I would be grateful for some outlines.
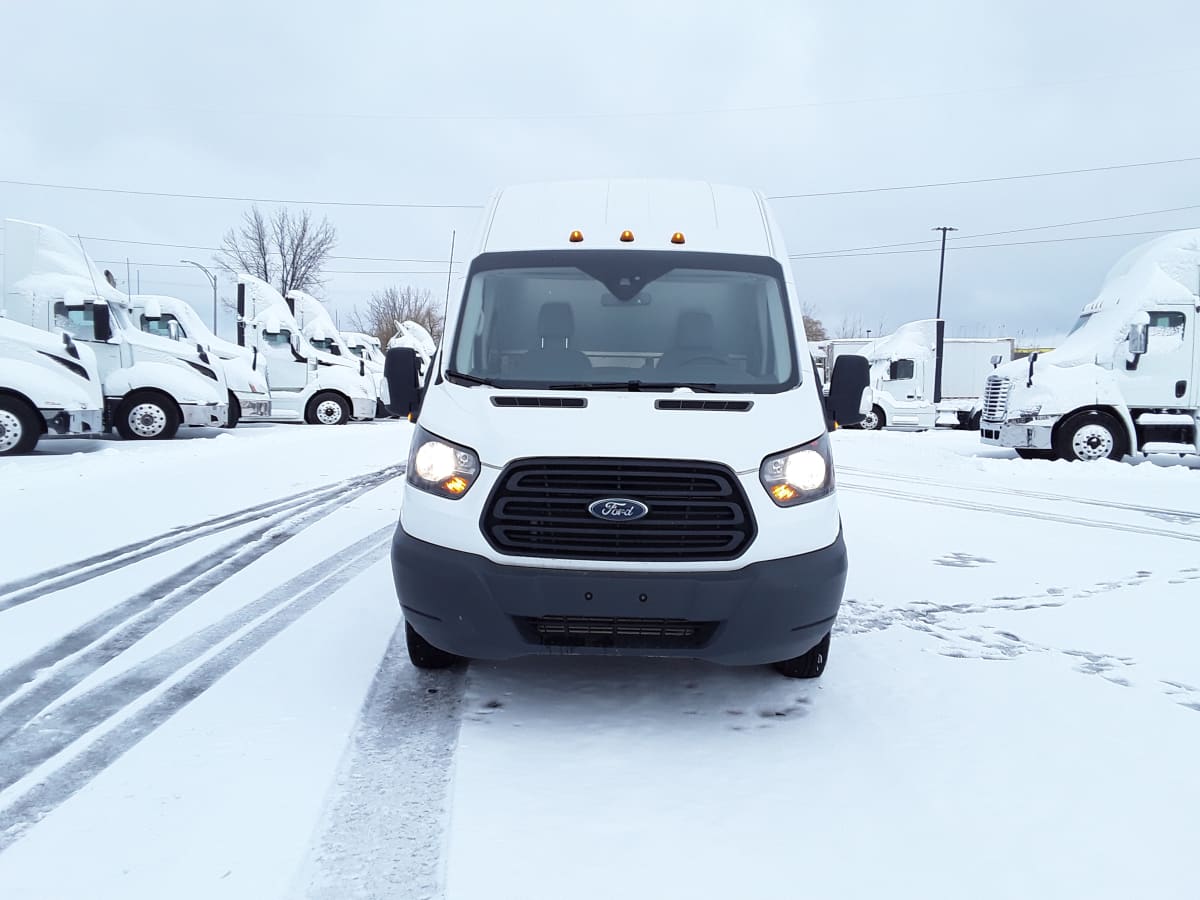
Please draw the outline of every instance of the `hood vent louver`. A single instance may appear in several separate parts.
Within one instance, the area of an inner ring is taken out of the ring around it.
[[[587,399],[577,397],[547,397],[498,395],[490,397],[492,404],[497,407],[544,408],[583,408],[587,406]]]
[[[752,401],[693,400],[673,399],[660,399],[655,402],[655,408],[661,410],[693,410],[714,411],[745,412],[750,410],[753,405]]]

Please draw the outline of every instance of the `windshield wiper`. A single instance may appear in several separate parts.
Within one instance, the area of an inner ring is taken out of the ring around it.
[[[697,392],[717,392],[717,385],[713,383],[685,382],[656,382],[642,381],[637,379],[620,382],[580,382],[549,385],[550,390],[600,390],[636,392],[646,390],[672,390],[678,388],[687,388]]]
[[[494,381],[489,379],[464,373],[457,372],[452,370],[445,370],[445,377],[453,382],[470,385],[493,386],[497,386]]]

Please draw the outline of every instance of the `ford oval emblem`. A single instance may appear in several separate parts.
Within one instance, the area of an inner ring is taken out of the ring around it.
[[[636,500],[620,498],[606,498],[595,501],[589,505],[588,510],[592,516],[602,520],[614,522],[623,522],[634,521],[642,518],[648,514],[649,510],[648,506]]]

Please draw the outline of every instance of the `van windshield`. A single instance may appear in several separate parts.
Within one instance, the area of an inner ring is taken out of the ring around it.
[[[491,254],[478,257],[472,265],[452,353],[449,378],[459,375],[503,387],[668,389],[679,384],[706,391],[762,393],[784,391],[800,382],[781,266],[770,258],[720,254],[621,250],[613,251],[556,251]]]

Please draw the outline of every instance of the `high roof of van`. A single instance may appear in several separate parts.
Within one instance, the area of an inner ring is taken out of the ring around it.
[[[486,215],[479,252],[561,249],[644,249],[719,252],[766,256],[783,255],[782,245],[762,195],[751,189],[698,181],[643,179],[598,179],[524,184],[506,188],[494,195]],[[676,232],[683,235],[683,243],[671,242]],[[633,241],[620,240],[625,231],[632,233]],[[583,239],[570,240],[574,231]]]

